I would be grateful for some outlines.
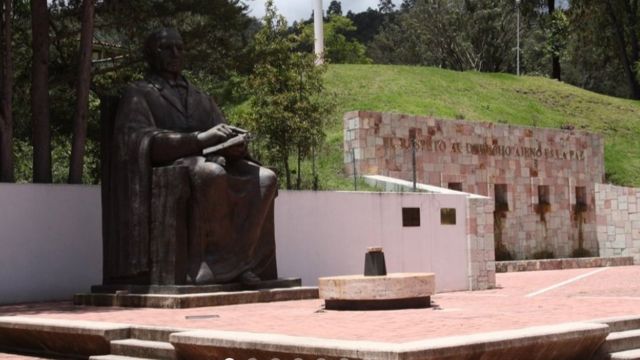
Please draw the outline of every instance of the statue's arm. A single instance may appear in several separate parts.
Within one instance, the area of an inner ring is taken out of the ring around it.
[[[225,124],[219,124],[208,130],[202,132],[186,133],[173,132],[169,131],[156,134],[152,139],[151,144],[151,158],[152,164],[157,165],[168,164],[180,158],[190,156],[201,155],[204,148],[215,145],[227,140],[234,135],[233,131]]]
[[[203,147],[197,133],[181,133],[168,131],[156,134],[151,141],[151,152],[150,150],[151,161],[153,165],[159,165],[168,164],[180,158],[201,154]]]
[[[201,155],[203,149],[223,142],[237,135],[231,127],[227,126],[227,122],[222,112],[211,98],[212,113],[214,126],[206,131],[190,133],[183,133],[167,131],[156,134],[153,138],[151,144],[151,158],[152,164],[157,165],[168,164],[178,159],[189,156]]]

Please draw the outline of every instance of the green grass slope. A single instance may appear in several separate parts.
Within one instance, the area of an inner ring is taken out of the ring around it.
[[[327,88],[337,95],[337,112],[327,131],[327,146],[320,156],[319,165],[323,189],[351,188],[352,183],[342,175],[342,117],[345,112],[355,110],[368,110],[433,116],[443,118],[493,122],[542,127],[558,128],[562,125],[572,125],[576,128],[602,134],[605,139],[605,153],[607,180],[615,184],[640,187],[640,102],[601,95],[546,78],[470,72],[458,72],[425,67],[375,65],[330,65],[325,77]]]

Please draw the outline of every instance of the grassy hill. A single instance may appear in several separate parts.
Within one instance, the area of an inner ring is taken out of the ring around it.
[[[615,184],[640,187],[640,101],[627,100],[601,95],[546,78],[470,72],[458,72],[425,67],[373,65],[331,65],[326,75],[326,86],[337,95],[337,113],[328,128],[327,146],[320,155],[319,166],[323,189],[350,189],[354,185],[342,175],[342,117],[345,112],[355,110],[369,110],[433,116],[443,118],[495,122],[542,127],[558,128],[562,125],[572,125],[576,128],[602,134],[605,139],[605,153],[607,180]]]

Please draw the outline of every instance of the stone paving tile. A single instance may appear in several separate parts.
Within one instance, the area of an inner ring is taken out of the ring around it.
[[[433,307],[429,309],[419,309],[361,312],[355,311],[324,311],[322,300],[311,300],[187,309],[145,309],[77,307],[68,302],[41,304],[29,304],[0,307],[0,315],[25,315],[51,318],[102,321],[147,325],[269,333],[337,339],[403,342],[432,338],[520,328],[627,315],[640,315],[640,266],[621,267],[525,272],[497,274],[497,284],[499,288],[485,291],[441,293],[432,297]],[[531,297],[526,295],[584,275],[588,276]],[[193,320],[185,318],[194,315],[217,315],[212,318]]]

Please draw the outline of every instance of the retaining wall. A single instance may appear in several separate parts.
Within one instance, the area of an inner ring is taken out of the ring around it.
[[[467,237],[468,223],[483,226],[485,220],[474,220],[479,214],[469,214],[465,195],[323,192],[297,192],[281,191],[276,201],[276,230],[278,267],[280,276],[301,276],[305,285],[315,285],[319,276],[362,273],[364,265],[364,256],[367,246],[384,245],[388,272],[418,271],[437,272],[438,291],[486,288],[495,285],[493,267],[484,263],[490,261],[489,240],[479,238],[477,229]],[[100,190],[99,186],[16,184],[0,184],[0,304],[53,300],[69,300],[74,293],[88,291],[91,286],[102,282],[102,256]],[[417,227],[402,227],[402,207],[419,208],[421,226]],[[456,209],[456,225],[440,225],[440,211],[443,207]]]

